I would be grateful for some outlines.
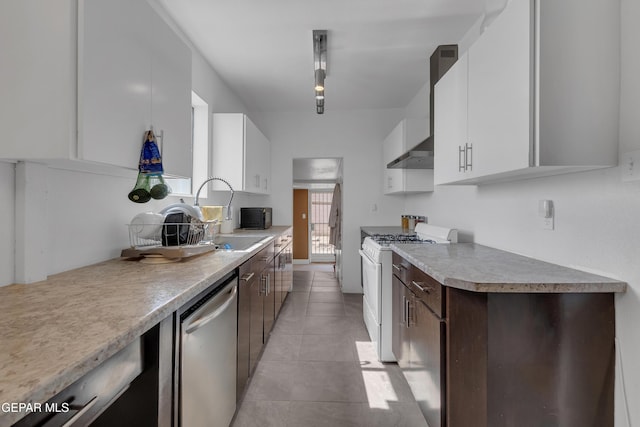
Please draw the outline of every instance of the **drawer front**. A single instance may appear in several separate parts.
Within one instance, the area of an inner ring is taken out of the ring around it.
[[[252,263],[252,270],[258,272],[262,272],[272,260],[274,256],[274,246],[273,242],[259,252],[251,259]]]
[[[442,318],[444,315],[444,303],[442,285],[437,281],[425,273],[414,266],[412,264],[408,271],[408,281],[407,285],[415,294],[417,298],[424,302],[427,307],[433,311],[436,315]]]
[[[140,337],[82,377],[42,405],[42,408],[54,408],[49,411],[39,411],[33,412],[16,423],[13,427],[51,426],[72,425],[87,425],[111,404],[115,402],[116,398],[127,390],[131,382],[142,373],[144,366],[142,337]]]
[[[284,234],[280,235],[274,239],[274,251],[276,254],[282,251],[286,246],[292,239],[292,235],[290,234]]]
[[[408,261],[394,252],[392,256],[392,266],[393,274],[416,294],[416,297],[422,301],[438,316],[444,317],[444,302],[442,285],[434,279],[413,265]]]
[[[401,280],[404,284],[408,284],[409,278],[409,272],[412,267],[411,263],[403,258],[399,255],[394,252],[392,256],[392,266],[393,274]]]

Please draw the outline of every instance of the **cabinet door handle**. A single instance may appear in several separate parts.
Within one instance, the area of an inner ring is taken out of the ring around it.
[[[407,320],[406,311],[406,298],[403,294],[402,299],[402,303],[403,307],[402,312],[402,322],[405,326],[406,324],[406,318]]]
[[[411,283],[416,287],[422,292],[429,293],[432,289],[429,285],[421,286],[421,284],[419,283],[425,284],[421,282],[412,281]]]
[[[259,295],[261,296],[265,296],[266,294],[266,277],[263,275],[261,275],[260,278],[260,286]]]
[[[466,149],[461,146],[458,147],[459,151],[458,164],[459,168],[459,172],[462,172],[466,170]]]
[[[253,272],[245,274],[241,278],[241,280],[245,280],[243,281],[247,282],[256,274]]]
[[[406,328],[410,328],[411,324],[410,320],[411,318],[411,302],[409,298],[406,298]]]
[[[472,170],[472,166],[473,160],[472,158],[473,148],[471,143],[466,143],[465,146],[465,171],[470,171]]]
[[[395,270],[399,271],[401,270],[400,266],[396,265],[397,264],[392,264],[392,266]]]

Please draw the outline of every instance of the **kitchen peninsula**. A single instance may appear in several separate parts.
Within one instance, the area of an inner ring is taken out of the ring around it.
[[[592,425],[612,427],[614,415],[615,321],[614,294],[626,291],[626,283],[476,244],[427,245],[392,244],[394,275],[393,284],[394,352],[429,425],[494,427],[555,425],[569,427]]]

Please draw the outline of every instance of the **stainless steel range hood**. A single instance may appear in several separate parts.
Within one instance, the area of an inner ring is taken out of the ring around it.
[[[387,164],[387,168],[408,169],[433,169],[434,165],[434,146],[433,137],[431,136],[426,139],[399,157]]]
[[[433,135],[434,123],[434,87],[437,82],[458,59],[458,45],[439,45],[430,58],[430,136],[394,160],[387,164],[387,168],[402,169],[433,169],[434,165],[434,139]]]

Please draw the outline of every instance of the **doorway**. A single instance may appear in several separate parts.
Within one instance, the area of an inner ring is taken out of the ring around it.
[[[309,256],[310,262],[331,262],[335,261],[335,245],[330,243],[330,235],[329,218],[332,205],[333,194],[333,190],[326,189],[322,190],[317,189],[313,189],[309,191],[309,225],[310,237],[309,241],[310,251]]]
[[[324,262],[335,263],[336,272],[341,271],[339,263],[340,257],[340,242],[329,242],[332,229],[329,224],[335,184],[342,183],[342,158],[295,158],[293,163],[293,243],[294,263],[299,264],[317,262]],[[341,225],[341,215],[339,219]]]

